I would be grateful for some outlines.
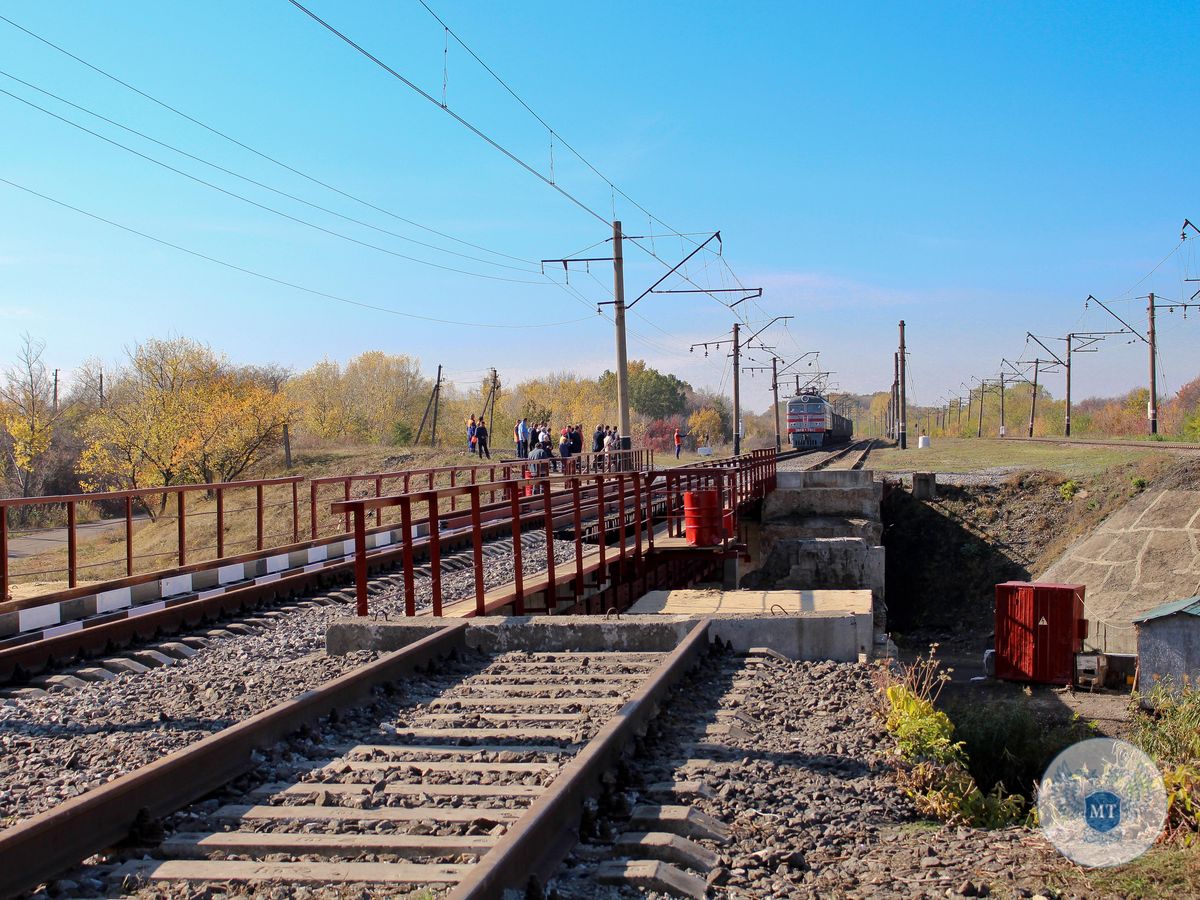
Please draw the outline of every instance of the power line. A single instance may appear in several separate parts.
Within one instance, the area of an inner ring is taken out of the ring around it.
[[[145,140],[245,182],[314,209],[389,236],[440,252],[489,265],[523,272],[534,273],[535,269],[515,266],[463,253],[418,240],[312,202],[244,175],[158,139],[20,78],[0,69],[0,74],[29,88],[68,106]]]
[[[0,20],[100,75],[170,112],[254,155],[310,182],[371,209],[424,231],[471,248],[515,261],[532,265],[533,261],[510,255],[457,237],[412,220],[337,187],[257,149],[129,83],[4,16],[0,14]]]
[[[405,260],[443,270],[485,279],[524,284],[543,284],[537,281],[476,272],[421,259],[342,233],[259,202],[213,183],[164,162],[70,120],[0,87],[0,93],[88,134],[140,158],[190,180],[262,210],[337,238]]]
[[[447,105],[443,103],[315,13],[297,0],[287,0],[291,5],[384,71],[402,83],[438,109],[450,116],[464,127],[539,180],[587,213],[607,225],[610,220],[589,206],[583,201],[510,150]],[[638,240],[630,236],[629,241],[666,266],[667,262]],[[696,287],[701,287],[685,274],[680,273],[684,280]],[[617,191],[616,187],[606,180],[612,190]],[[715,295],[709,294],[718,302],[725,306]],[[670,230],[670,226],[653,217]]]
[[[584,321],[591,317],[549,323],[501,324],[452,320],[405,312],[341,296],[302,285],[269,275],[177,244],[80,208],[0,176],[0,182],[56,205],[123,231],[186,254],[256,278],[336,302],[416,320],[467,327],[507,329],[516,329],[558,327]]]

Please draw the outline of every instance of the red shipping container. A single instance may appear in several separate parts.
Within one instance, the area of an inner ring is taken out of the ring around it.
[[[1064,685],[1073,681],[1075,654],[1082,652],[1088,624],[1084,616],[1084,586],[1076,584],[1031,583],[1014,581],[996,585],[995,660],[995,676],[1002,679]]]

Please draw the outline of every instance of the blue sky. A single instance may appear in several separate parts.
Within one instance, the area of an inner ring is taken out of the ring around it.
[[[1182,219],[1200,220],[1200,130],[1193,77],[1200,11],[1196,3],[1018,4],[608,3],[431,3],[432,8],[565,139],[639,204],[679,232],[723,232],[724,261],[703,253],[687,271],[703,286],[761,285],[767,292],[746,314],[755,327],[780,314],[796,318],[765,333],[783,356],[815,348],[843,388],[868,392],[888,385],[897,320],[908,320],[913,398],[929,403],[1023,352],[1024,336],[1110,326],[1083,297],[1132,298],[1151,290],[1177,300],[1200,274],[1199,235],[1178,248]],[[519,329],[444,325],[341,304],[187,256],[0,183],[0,358],[10,358],[23,330],[47,340],[47,363],[68,371],[90,355],[116,361],[132,341],[177,333],[199,338],[241,362],[281,361],[297,368],[371,349],[410,353],[466,385],[489,365],[511,380],[555,369],[597,374],[612,363],[612,329],[592,305],[611,290],[610,268],[571,274],[572,295],[539,274],[536,260],[567,255],[607,237],[605,226],[280,0],[253,3],[4,3],[2,15],[192,116],[357,198],[488,251],[452,242],[310,183],[176,116],[0,21],[0,70],[226,169],[394,234],[384,234],[268,192],[103,123],[1,75],[0,88],[235,193],[393,252],[494,276],[483,279],[412,262],[296,223],[174,174],[0,93],[0,177],[203,254],[312,289],[411,314],[489,324],[571,324]],[[313,1],[310,7],[427,91],[456,111],[547,176],[552,152],[547,132],[453,42],[416,0],[376,3]],[[635,308],[629,353],[704,387],[729,389],[721,353],[689,354],[687,345],[726,333],[732,314],[704,295],[650,295]],[[1114,340],[1077,370],[1078,396],[1124,391],[1145,381],[1145,348]],[[1165,390],[1197,374],[1200,317],[1161,316],[1161,357]],[[607,220],[615,209],[609,185],[556,145],[554,181]],[[626,249],[628,298],[633,299],[666,268],[632,245]],[[614,204],[628,234],[665,232],[618,194]],[[663,236],[644,242],[671,265],[692,248],[685,238]],[[745,379],[747,406],[762,409],[770,397],[763,375]],[[1141,326],[1144,302],[1118,298],[1114,309]],[[395,234],[456,250],[487,263],[421,247]]]

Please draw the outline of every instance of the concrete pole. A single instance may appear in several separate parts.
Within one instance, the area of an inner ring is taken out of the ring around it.
[[[980,404],[978,425],[977,432],[977,437],[982,437],[982,426],[984,410],[985,384],[984,380],[980,378]]]
[[[1065,437],[1071,436],[1071,375],[1072,353],[1074,334],[1070,332],[1067,336],[1066,359],[1065,415]]]
[[[1148,406],[1149,432],[1152,436],[1158,433],[1156,372],[1156,340],[1155,317],[1155,295],[1151,292],[1148,298],[1148,327],[1149,361],[1149,397]]]
[[[740,424],[740,368],[739,323],[734,323],[733,328],[733,425],[734,456],[739,455],[741,451]]]
[[[905,343],[905,323],[902,319],[899,323],[899,337],[900,341],[898,358],[899,362],[899,378],[898,382],[899,398],[899,449],[907,449],[907,413],[906,390],[906,366]]]
[[[778,394],[777,357],[772,357],[772,370],[773,376],[772,385],[774,405],[774,415],[776,446],[777,452],[781,451],[780,403]]]
[[[1005,374],[1003,370],[1000,373],[1000,425],[999,436],[1003,438],[1006,434],[1005,399]]]
[[[899,432],[901,417],[899,407],[899,401],[900,355],[897,351],[894,355],[894,377],[892,389],[893,409],[893,416],[892,439],[899,442]]]
[[[631,449],[631,432],[625,318],[625,304],[624,291],[622,233],[620,220],[613,220],[614,299],[617,364],[616,375],[620,438],[620,448],[626,450]]]
[[[1036,407],[1039,366],[1040,360],[1034,359],[1035,366],[1033,376],[1031,400],[1031,408],[1028,432],[1030,438],[1034,437],[1034,431]]]

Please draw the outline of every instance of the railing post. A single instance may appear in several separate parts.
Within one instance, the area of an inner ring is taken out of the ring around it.
[[[641,474],[635,471],[630,475],[633,483],[634,499],[635,565],[640,565],[642,557],[642,532],[641,499]]]
[[[360,503],[354,509],[354,521],[353,525],[354,533],[355,557],[354,567],[356,586],[356,614],[361,617],[368,616],[368,575],[365,512],[364,505]]]
[[[472,527],[472,543],[475,586],[476,615],[482,617],[485,613],[485,577],[483,565],[480,501],[480,489],[478,485],[473,483],[469,489],[470,510]]]
[[[216,492],[216,535],[217,559],[224,558],[224,491],[222,487],[217,487]]]
[[[416,616],[414,574],[412,519],[411,502],[409,496],[404,496],[401,501],[401,524],[402,534],[401,538],[403,550],[402,561],[405,596],[405,616]]]
[[[351,482],[349,478],[346,478],[343,483],[343,498],[347,503],[351,497]],[[344,514],[344,519],[343,532],[350,531],[350,514],[348,510]]]
[[[73,589],[77,584],[77,518],[76,501],[72,500],[67,503],[68,521],[68,586]]]
[[[9,589],[8,550],[8,506],[0,503],[0,602],[7,601]]]
[[[551,485],[548,475],[544,483],[545,489],[543,496],[544,522],[546,535],[547,569],[547,579],[546,610],[548,615],[555,614],[557,605],[555,563],[555,554],[553,528],[553,516],[551,490]]]
[[[618,481],[619,509],[618,533],[619,539],[619,557],[621,577],[625,578],[626,540],[627,535],[626,522],[625,473],[620,473],[617,477]]]
[[[314,481],[310,485],[310,536],[314,541],[318,536],[318,482]]]
[[[298,544],[300,529],[299,522],[298,489],[298,482],[292,481],[292,488],[293,524],[293,542]]]
[[[441,575],[440,570],[440,536],[438,502],[436,491],[429,491],[426,495],[429,531],[429,553],[432,607],[434,617],[442,617]]]
[[[524,614],[523,563],[523,547],[521,537],[521,499],[520,495],[521,487],[519,483],[514,484],[510,493],[510,511],[512,527],[512,536],[514,571],[515,598],[514,603],[514,614],[519,616]]]
[[[264,494],[263,485],[259,484],[256,487],[256,550],[262,551],[264,543]]]
[[[378,500],[382,495],[382,477],[376,477],[374,481],[375,483],[375,496]],[[376,526],[382,525],[382,506],[376,508],[375,512],[376,514]]]
[[[583,595],[582,530],[582,501],[580,485],[580,481],[577,476],[572,482],[572,493],[574,520],[574,534],[576,569],[574,592],[577,602]]]
[[[124,505],[126,538],[126,560],[127,576],[132,576],[134,569],[133,527],[132,500],[132,496],[126,496]],[[3,597],[3,591],[0,591],[0,597]]]
[[[186,514],[185,491],[181,489],[177,493],[177,521],[178,563],[181,567],[186,565]]]
[[[607,536],[604,485],[604,474],[597,474],[595,478],[597,489],[598,525],[599,529],[598,538],[599,574],[597,587],[599,592],[607,580],[606,553],[606,540]]]
[[[449,485],[452,490],[456,485],[456,470],[452,467],[449,473]],[[452,494],[451,497],[451,513],[456,509],[456,496]],[[472,475],[474,474],[474,470],[472,468]]]

